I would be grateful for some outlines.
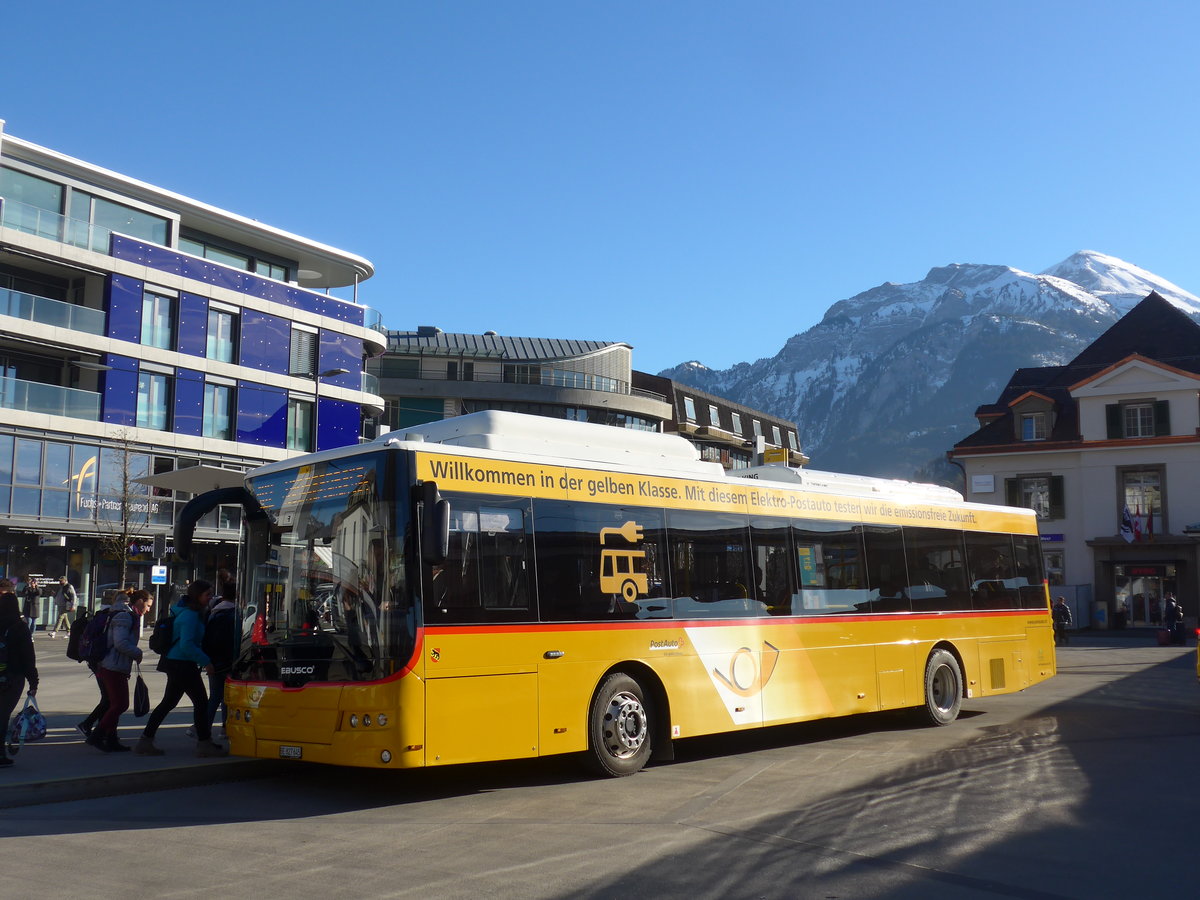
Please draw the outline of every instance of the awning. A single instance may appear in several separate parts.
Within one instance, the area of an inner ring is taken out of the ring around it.
[[[198,465],[149,476],[131,479],[137,483],[157,488],[181,491],[198,494],[215,489],[237,487],[244,483],[244,473],[214,466]]]

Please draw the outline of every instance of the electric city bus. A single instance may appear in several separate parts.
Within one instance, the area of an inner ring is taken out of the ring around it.
[[[682,438],[502,412],[482,412],[383,435],[375,441],[267,465],[246,474],[245,487],[213,491],[190,500],[176,525],[176,550],[186,557],[198,517],[221,503],[241,502],[245,510],[239,577],[241,648],[226,688],[228,736],[233,754],[368,767],[407,768],[578,753],[603,775],[632,775],[650,759],[671,759],[674,739],[881,710],[910,708],[935,726],[953,722],[964,700],[1021,690],[1056,673],[1053,632],[1033,511],[969,503],[947,488],[768,465],[727,473]]]

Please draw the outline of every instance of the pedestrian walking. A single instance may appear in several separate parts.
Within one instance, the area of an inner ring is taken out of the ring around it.
[[[1164,614],[1164,624],[1169,634],[1169,639],[1172,644],[1182,645],[1186,643],[1183,627],[1183,615],[1181,607],[1172,593],[1167,593],[1164,598],[1166,603]]]
[[[31,635],[36,631],[36,622],[40,614],[40,586],[36,577],[31,576],[28,580],[26,586],[22,592],[23,606],[21,613],[25,620],[28,630]]]
[[[1067,629],[1072,623],[1072,616],[1070,608],[1066,604],[1065,597],[1059,595],[1052,609],[1052,615],[1056,645],[1068,645]]]
[[[8,757],[5,746],[13,712],[20,701],[22,692],[28,683],[28,696],[36,696],[39,679],[36,664],[36,658],[31,635],[21,615],[20,605],[11,580],[0,578],[0,723],[3,727],[3,732],[0,736],[0,768],[13,765],[12,759]]]
[[[55,608],[57,612],[57,619],[54,627],[50,634],[50,638],[56,638],[60,629],[64,629],[69,633],[71,622],[70,614],[75,610],[77,599],[76,591],[65,575],[59,577],[59,586],[55,595]]]
[[[167,681],[163,698],[151,713],[146,726],[134,749],[138,755],[159,756],[165,752],[154,745],[154,738],[161,723],[186,694],[193,706],[193,724],[197,738],[196,756],[201,757],[226,756],[228,751],[212,741],[208,710],[208,700],[201,675],[202,670],[211,676],[216,670],[203,648],[204,626],[202,616],[212,599],[211,585],[206,581],[198,580],[189,584],[185,596],[172,608],[173,620],[171,644],[166,654],[161,657],[158,668],[166,673]]]
[[[211,660],[214,670],[208,677],[209,690],[208,717],[210,727],[214,723],[218,709],[222,710],[221,728],[225,726],[224,705],[224,686],[237,653],[236,589],[232,582],[226,580],[222,587],[222,597],[211,609],[205,628],[203,648]]]
[[[133,748],[118,742],[117,735],[119,718],[129,707],[129,680],[133,663],[142,661],[142,650],[138,646],[139,628],[138,621],[152,608],[152,598],[148,591],[138,590],[129,595],[119,594],[113,601],[107,627],[108,651],[96,669],[96,678],[103,683],[108,701],[108,707],[88,736],[87,743],[105,752],[129,751]]]
[[[105,682],[97,675],[96,682],[100,695],[100,700],[94,709],[80,722],[75,727],[85,739],[89,738],[92,730],[108,709],[110,705]],[[106,598],[102,594],[101,604],[95,615],[108,615],[113,602],[114,597]],[[99,666],[88,661],[88,666],[93,675],[96,675]],[[123,592],[119,592],[114,596],[124,596]]]

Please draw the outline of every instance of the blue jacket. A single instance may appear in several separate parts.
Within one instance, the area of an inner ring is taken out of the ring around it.
[[[172,637],[173,641],[166,657],[174,660],[191,661],[203,668],[211,664],[211,660],[202,648],[205,626],[198,612],[187,606],[182,601],[173,607],[172,611],[174,619]]]

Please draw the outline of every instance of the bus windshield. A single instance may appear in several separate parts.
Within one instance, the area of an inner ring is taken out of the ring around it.
[[[235,678],[281,682],[292,687],[309,681],[346,682],[377,680],[401,670],[413,652],[416,630],[415,613],[409,599],[403,550],[409,506],[406,486],[389,490],[390,467],[401,454],[383,452],[360,454],[305,464],[252,477],[247,484],[268,517],[248,524],[240,604],[242,619],[242,651],[232,674]]]

